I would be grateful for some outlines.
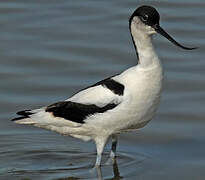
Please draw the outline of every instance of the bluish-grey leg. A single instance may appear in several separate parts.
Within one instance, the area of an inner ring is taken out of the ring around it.
[[[117,135],[112,135],[112,145],[109,159],[106,161],[106,165],[110,165],[114,163],[116,157],[116,153],[117,141]]]
[[[95,166],[98,167],[101,165],[102,154],[104,149],[104,147],[107,141],[108,137],[100,137],[99,139],[99,137],[95,139],[96,146],[97,150],[97,154]]]
[[[117,142],[117,135],[112,135],[112,145],[110,155],[110,156],[113,160],[116,156],[116,152]]]

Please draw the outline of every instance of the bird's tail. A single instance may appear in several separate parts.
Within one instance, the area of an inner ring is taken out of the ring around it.
[[[65,118],[54,117],[52,113],[48,112],[45,111],[45,107],[43,107],[39,109],[29,110],[20,111],[15,114],[19,115],[20,116],[13,119],[11,120],[18,124],[31,125],[32,125],[36,127],[42,128],[58,132],[59,133],[64,135],[71,134],[79,134],[79,128],[81,127],[81,123],[80,125],[77,123],[64,119]],[[81,129],[80,133],[82,131]]]
[[[37,113],[36,110],[22,110],[24,111],[20,111],[15,114],[19,115],[19,117],[17,117],[11,120],[11,121],[15,121],[15,123],[19,124],[23,124],[34,125],[36,123],[34,119],[32,119],[32,116]]]

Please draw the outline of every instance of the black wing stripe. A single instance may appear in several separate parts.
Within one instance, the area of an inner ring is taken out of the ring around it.
[[[103,113],[108,110],[110,110],[116,107],[118,105],[113,103],[111,104],[109,104],[103,107],[99,107],[95,105],[87,105],[79,103],[68,101],[62,101],[64,102],[59,102],[51,105],[47,107],[45,111],[48,112],[52,112],[55,117],[59,117],[75,122],[79,123],[83,123],[87,116],[92,115],[96,113]]]
[[[105,79],[96,83],[97,84],[95,84],[90,87],[98,86],[96,85],[101,85],[109,89],[114,92],[114,93],[119,95],[122,96],[124,92],[124,85],[110,78],[106,78],[108,79]]]
[[[117,82],[112,79],[105,81],[105,83],[101,85],[104,85],[105,86],[116,94],[121,95],[123,95],[124,89],[124,85],[122,85],[122,84]]]
[[[124,87],[125,89],[124,85],[112,79],[114,77],[120,74],[115,74],[117,75],[114,75],[98,82],[92,85],[82,89],[73,95],[73,96],[80,92],[81,91],[88,89],[92,87],[94,87],[100,85],[101,85],[109,89],[114,93],[118,95],[122,96],[124,92]]]

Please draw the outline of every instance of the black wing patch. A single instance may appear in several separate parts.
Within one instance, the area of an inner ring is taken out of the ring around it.
[[[81,91],[85,90],[91,87],[95,87],[96,86],[101,85],[107,88],[113,92],[114,93],[118,95],[122,96],[124,92],[124,87],[125,89],[124,85],[112,79],[114,77],[118,75],[117,73],[116,75],[114,75],[98,82],[92,85],[82,89],[73,95],[73,96],[77,94]]]
[[[116,107],[118,105],[113,103],[111,104],[109,104],[103,107],[99,107],[95,105],[87,105],[79,103],[68,101],[62,101],[64,102],[59,102],[48,106],[45,111],[48,112],[52,112],[55,117],[59,117],[75,122],[79,123],[83,123],[87,116],[92,115],[96,113],[103,113],[108,110],[110,110]]]
[[[93,86],[101,85],[109,89],[114,92],[114,93],[119,95],[122,96],[124,91],[124,85],[110,78],[106,78],[108,79],[105,79],[101,81],[97,82],[97,83],[89,87],[95,87]]]

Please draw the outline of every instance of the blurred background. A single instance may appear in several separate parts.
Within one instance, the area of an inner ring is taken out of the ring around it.
[[[186,46],[199,47],[197,50],[187,51],[177,48],[167,40],[159,35],[154,37],[154,43],[159,56],[163,63],[165,74],[164,87],[160,106],[156,117],[144,128],[138,131],[121,135],[118,150],[118,172],[113,172],[112,166],[102,166],[102,173],[103,179],[158,179],[178,179],[195,180],[204,179],[205,151],[205,90],[205,61],[204,57],[205,45],[204,37],[205,27],[205,1],[201,0],[147,0],[143,1],[123,0],[105,0],[101,1],[87,0],[72,1],[68,0],[17,0],[0,0],[0,163],[0,179],[45,179],[65,179],[69,180],[80,179],[99,179],[98,175],[89,172],[95,161],[95,146],[92,142],[86,143],[69,137],[65,137],[52,132],[28,126],[17,125],[9,120],[15,117],[15,112],[24,109],[33,109],[66,99],[77,91],[104,78],[120,72],[131,66],[136,65],[137,61],[135,54],[128,27],[128,20],[132,12],[139,6],[145,4],[155,6],[161,15],[161,26],[177,40]],[[110,145],[108,144],[105,149],[104,162],[107,158]]]

